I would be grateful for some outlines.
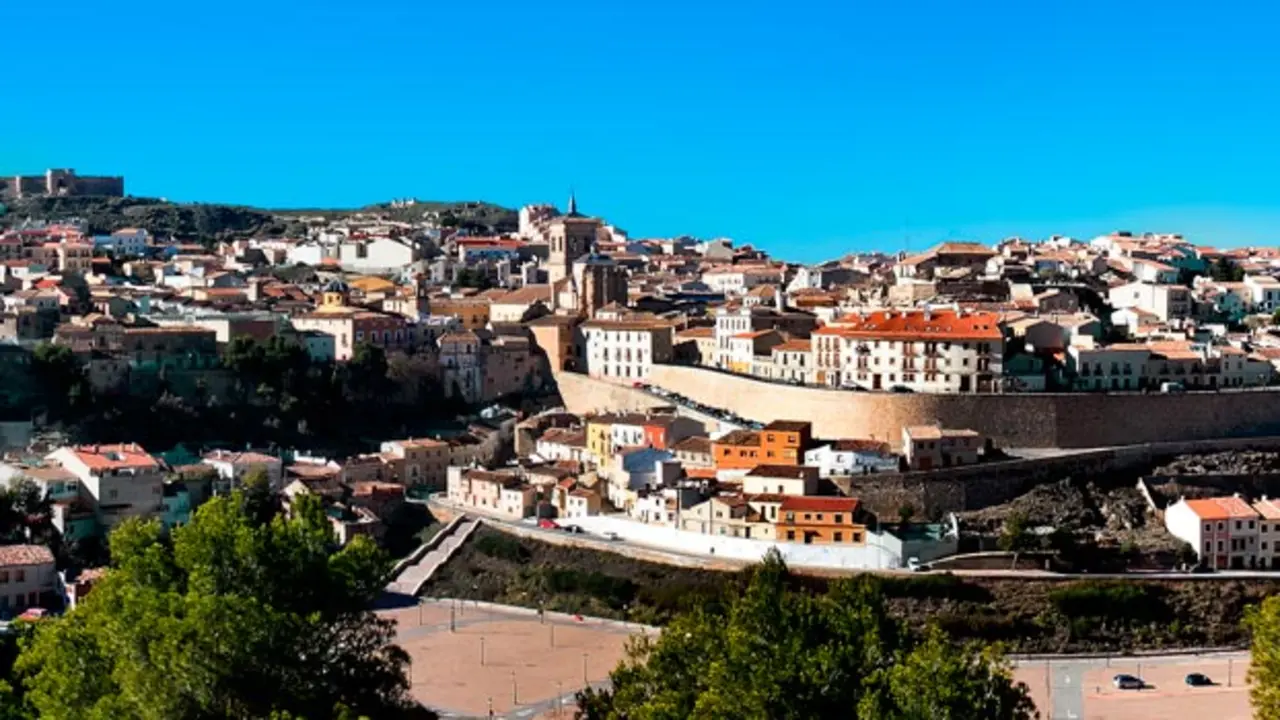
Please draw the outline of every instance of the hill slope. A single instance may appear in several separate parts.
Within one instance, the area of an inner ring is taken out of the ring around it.
[[[420,202],[410,206],[375,205],[355,210],[274,210],[222,204],[174,203],[159,199],[128,197],[32,197],[9,201],[6,215],[0,216],[0,226],[12,226],[25,220],[58,221],[78,218],[86,222],[91,233],[100,234],[127,227],[141,227],[156,235],[206,242],[261,236],[300,235],[304,228],[302,218],[322,217],[332,220],[360,215],[398,221],[420,221],[438,212],[440,225],[462,227],[474,233],[513,232],[517,227],[517,215],[512,210],[484,202]]]

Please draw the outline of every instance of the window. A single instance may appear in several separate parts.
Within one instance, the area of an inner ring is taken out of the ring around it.
[[[1204,550],[1206,552],[1210,552],[1212,549],[1212,543],[1209,541],[1207,541],[1203,544],[1205,545]]]
[[[858,543],[862,541],[862,537],[861,533],[857,532],[853,532],[851,535],[851,542]]]
[[[1248,528],[1252,530],[1253,529],[1255,528],[1255,521],[1251,520],[1249,521],[1248,522]]]
[[[9,575],[7,571],[0,571],[0,584],[4,584],[8,583],[9,579]]]
[[[20,583],[25,581],[25,569],[19,569],[14,572],[15,578],[14,578],[15,582]]]
[[[822,513],[818,513],[816,516],[816,518],[818,521],[822,521],[823,519],[823,515]]]
[[[834,532],[834,542],[843,542],[843,532]]]
[[[794,540],[795,538],[795,533],[796,532],[788,530],[786,534],[786,539],[789,540]]]
[[[834,523],[839,524],[843,523],[843,515],[841,514],[835,514],[834,517]]]
[[[804,520],[809,521],[811,520],[811,514],[809,513],[805,513],[803,517],[804,517]]]
[[[1209,532],[1212,530],[1212,526],[1210,523],[1206,523],[1204,529],[1205,532]]]
[[[1217,525],[1217,530],[1220,532],[1224,530],[1225,528],[1225,523],[1221,522],[1220,521]]]
[[[1237,530],[1241,530],[1242,528],[1242,523],[1240,520],[1236,520],[1238,521],[1235,521],[1235,529]]]

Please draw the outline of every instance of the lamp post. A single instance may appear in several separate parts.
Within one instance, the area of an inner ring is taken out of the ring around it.
[[[583,681],[584,685],[589,684],[588,675],[588,653],[584,652],[583,655]]]

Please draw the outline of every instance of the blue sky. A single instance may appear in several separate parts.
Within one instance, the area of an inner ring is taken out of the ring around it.
[[[51,165],[126,176],[131,194],[273,206],[354,206],[396,197],[562,203],[572,185],[584,210],[612,219],[637,236],[688,234],[734,237],[788,257],[814,259],[871,247],[919,249],[947,237],[992,241],[1002,235],[1093,234],[1114,229],[1184,231],[1200,242],[1223,245],[1276,241],[1280,230],[1280,133],[1276,132],[1280,46],[1272,37],[1280,7],[1266,3],[1094,2],[675,2],[365,0],[360,3],[225,0],[219,3],[63,0],[57,3],[12,3],[4,12],[6,69],[0,76],[0,172],[37,172]]]

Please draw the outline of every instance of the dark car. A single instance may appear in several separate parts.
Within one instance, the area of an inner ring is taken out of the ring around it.
[[[1124,674],[1119,674],[1113,677],[1113,682],[1116,688],[1124,690],[1131,689],[1142,689],[1146,686],[1142,679],[1132,675]]]
[[[581,526],[571,524],[569,525],[564,525],[560,526],[563,531],[573,534],[584,534],[585,532]]]
[[[1205,687],[1214,685],[1213,681],[1207,676],[1201,673],[1190,673],[1185,676],[1184,681],[1186,685],[1193,687]]]
[[[897,393],[911,393],[915,392],[910,388],[902,385],[895,385],[890,388],[890,392]]]

